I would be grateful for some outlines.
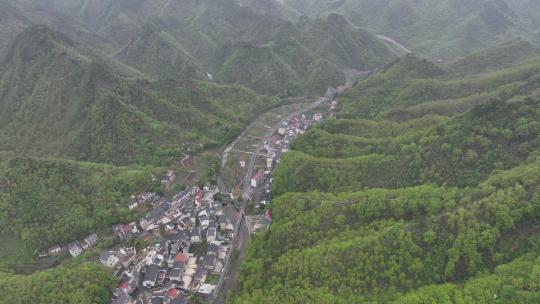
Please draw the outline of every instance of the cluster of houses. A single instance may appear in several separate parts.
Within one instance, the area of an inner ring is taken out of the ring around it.
[[[193,294],[210,295],[214,290],[215,282],[206,282],[210,276],[219,278],[223,273],[232,248],[231,244],[237,224],[241,217],[238,211],[231,205],[222,206],[220,202],[214,200],[214,196],[219,190],[214,187],[208,186],[203,188],[195,187],[186,189],[169,200],[158,198],[151,201],[152,209],[141,219],[137,222],[116,225],[112,228],[120,239],[125,240],[136,238],[146,240],[149,245],[138,252],[134,248],[126,247],[104,251],[99,258],[100,262],[114,270],[120,281],[111,303],[118,304],[148,303],[155,304],[172,304],[185,303],[188,297]]]
[[[264,144],[262,152],[266,153],[267,158],[266,161],[266,170],[260,169],[251,177],[251,186],[255,188],[259,187],[264,180],[271,174],[271,171],[280,160],[281,155],[290,149],[290,142],[298,136],[306,131],[306,129],[314,123],[318,123],[322,121],[323,117],[323,113],[314,113],[311,120],[304,114],[298,117],[292,117],[288,122],[283,122],[282,126],[278,128],[277,133],[269,137]]]
[[[84,251],[90,248],[95,246],[100,241],[96,233],[92,233],[85,238],[81,241],[77,240],[72,242],[67,245],[67,250],[71,256],[76,257],[80,255]],[[56,256],[62,253],[66,248],[59,245],[55,245],[46,250],[40,252],[39,255],[40,258],[43,258],[51,256]]]

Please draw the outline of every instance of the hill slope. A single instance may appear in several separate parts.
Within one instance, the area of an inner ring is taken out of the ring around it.
[[[158,1],[140,0],[135,3],[128,1],[76,1],[71,3],[54,1],[31,2],[22,0],[17,2],[20,8],[31,12],[31,20],[38,20],[40,11],[44,15],[43,22],[50,24],[84,46],[100,45],[93,53],[111,55],[114,50],[115,58],[154,79],[179,79],[186,72],[191,76],[200,78],[208,73],[215,76],[214,81],[246,85],[262,93],[283,96],[306,94],[313,95],[324,93],[328,86],[336,86],[336,74],[347,68],[366,70],[379,66],[395,58],[392,52],[375,36],[353,26],[340,16],[334,15],[319,19],[302,18],[298,21],[290,16],[287,9],[278,3],[259,1],[214,0],[192,1]],[[329,77],[323,77],[320,66],[321,62],[332,69]],[[61,16],[62,23],[49,17],[56,15]],[[91,34],[107,42],[92,40]],[[257,64],[246,64],[241,61],[245,57],[248,62]],[[285,88],[284,84],[290,81],[291,85]]]
[[[518,65],[527,60],[540,56],[540,47],[535,46],[528,42],[524,41],[514,41],[476,52],[463,58],[461,58],[451,63],[450,66],[453,70],[463,75],[470,74],[482,73],[504,68]]]
[[[255,109],[273,106],[277,100],[259,97],[250,91],[239,87],[221,87],[213,84],[183,79],[153,83],[142,80],[132,80],[129,71],[113,69],[102,60],[89,52],[82,51],[68,38],[43,26],[28,29],[18,37],[0,67],[2,72],[0,96],[1,121],[0,129],[4,138],[2,150],[13,150],[28,155],[69,157],[74,159],[121,164],[153,162],[159,162],[182,155],[182,149],[199,149],[199,145],[209,146],[227,142],[255,113]]]
[[[450,70],[408,55],[389,65],[359,83],[341,98],[338,119],[327,120],[299,137],[273,173],[271,210],[274,219],[268,231],[256,237],[243,266],[237,287],[229,303],[436,303],[491,303],[495,296],[503,302],[533,303],[540,298],[540,290],[520,283],[534,284],[539,267],[537,250],[540,243],[540,157],[540,93],[537,62],[527,62],[521,66],[470,77],[464,80]]]
[[[349,20],[357,25],[371,29],[376,32],[395,39],[417,52],[433,59],[449,59],[463,56],[476,50],[522,36],[537,39],[534,33],[537,29],[526,20],[523,14],[516,13],[516,11],[524,12],[527,7],[533,17],[540,12],[540,8],[530,2],[526,4],[519,4],[520,0],[489,0],[477,1],[463,0],[411,1],[389,0],[356,0],[334,1],[310,0],[287,0],[284,2],[302,13],[314,16],[323,15],[335,12],[345,15]]]

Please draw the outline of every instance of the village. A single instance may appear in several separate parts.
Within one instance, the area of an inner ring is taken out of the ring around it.
[[[216,295],[229,274],[227,270],[231,257],[238,257],[238,244],[255,232],[267,230],[272,220],[272,213],[268,206],[271,199],[272,171],[280,161],[282,154],[289,150],[291,142],[299,135],[305,132],[311,125],[321,122],[323,118],[332,116],[336,103],[332,101],[329,105],[328,115],[316,112],[308,116],[304,112],[286,118],[267,136],[261,139],[260,157],[264,157],[266,166],[259,164],[246,173],[249,191],[249,199],[244,199],[243,204],[236,203],[235,199],[242,199],[224,191],[216,186],[208,184],[188,187],[168,200],[155,193],[143,193],[132,197],[127,207],[131,209],[148,210],[145,216],[134,222],[118,224],[112,227],[112,231],[121,245],[102,251],[97,261],[106,266],[117,278],[119,282],[111,300],[111,304],[186,304],[195,296],[207,300],[215,299]],[[54,246],[40,253],[40,257],[55,256],[66,249],[73,258],[79,256],[86,250],[95,246],[100,240],[95,232],[83,239],[71,242],[66,247]],[[169,168],[164,175],[161,181],[166,188],[176,180],[175,172]],[[242,236],[238,229],[243,222],[247,226],[248,236]],[[243,168],[247,165],[243,162],[235,164]],[[319,105],[329,100],[325,99],[314,104]],[[248,201],[252,209],[245,211]]]

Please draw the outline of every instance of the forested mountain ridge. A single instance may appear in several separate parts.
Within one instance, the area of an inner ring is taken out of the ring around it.
[[[401,295],[407,292],[408,303],[439,303],[433,296],[446,303],[459,303],[459,285],[435,286],[445,282],[459,282],[465,280],[505,280],[506,273],[496,272],[491,278],[483,273],[521,256],[529,262],[530,267],[538,268],[537,250],[539,242],[538,233],[538,159],[524,165],[494,175],[475,188],[462,190],[425,186],[393,190],[379,189],[335,195],[320,193],[287,194],[274,200],[272,207],[275,219],[268,234],[258,237],[244,266],[239,288],[240,292],[230,303],[270,303],[281,298],[284,303],[349,303],[353,302],[402,303]],[[501,303],[511,302],[534,303],[539,291],[536,287],[530,289],[518,284],[508,284],[504,293],[489,287],[485,292],[478,285],[465,288],[466,298],[477,303],[490,303],[496,293],[501,299]],[[532,282],[537,282],[537,273],[524,276]],[[427,285],[434,285],[428,288],[414,289]]]
[[[15,257],[4,255],[5,249],[1,251],[0,269],[16,269],[29,272],[34,253],[55,244],[64,244],[74,239],[84,237],[96,230],[121,222],[135,219],[139,213],[127,209],[126,201],[132,193],[159,188],[159,182],[153,181],[151,177],[160,174],[160,169],[149,166],[134,168],[52,159],[12,158],[3,165],[1,178],[6,188],[0,190],[0,226],[3,232],[0,236],[21,240],[26,250]]]
[[[4,137],[2,150],[13,150],[29,156],[56,156],[88,161],[127,164],[152,162],[158,164],[173,157],[178,157],[187,149],[198,149],[199,144],[206,146],[218,145],[227,141],[255,114],[253,110],[275,105],[278,100],[259,96],[245,88],[221,86],[189,79],[155,82],[137,79],[129,69],[117,68],[89,52],[82,51],[68,38],[44,26],[36,26],[20,34],[8,52],[0,67],[2,72],[0,98],[1,118],[0,128]]]
[[[534,45],[529,42],[520,40],[516,41],[512,41],[476,52],[452,62],[449,66],[455,71],[464,75],[483,73],[522,64],[525,61],[540,57],[540,47]]]
[[[149,190],[170,198],[185,186],[216,181],[220,151],[258,115],[297,96],[316,97],[345,82],[345,69],[367,74],[339,97],[334,118],[326,120],[297,137],[272,174],[272,202],[266,205],[274,219],[267,231],[253,237],[239,276],[232,267],[223,272],[227,280],[238,277],[237,286],[226,300],[231,303],[402,303],[540,303],[540,75],[539,29],[540,6],[533,0],[75,0],[0,0],[0,303],[108,303],[117,284],[110,271],[92,262],[100,250],[121,244],[112,237],[111,226],[141,219],[146,208],[131,210],[126,206],[134,196]],[[64,254],[37,260],[38,252],[57,244],[64,246],[93,232],[100,234],[100,244],[77,258],[64,259]],[[167,167],[178,173],[178,179],[167,191],[159,180]],[[416,52],[405,56],[388,46],[391,37]],[[243,255],[231,248],[232,261]],[[120,246],[137,246],[138,240]]]
[[[344,83],[344,68],[351,68],[361,70],[370,70],[378,67],[388,62],[396,56],[370,33],[352,26],[346,19],[339,15],[331,15],[325,18],[313,20],[304,18],[294,24],[287,24],[279,28],[272,39],[264,45],[257,45],[247,42],[229,45],[221,52],[218,59],[213,60],[221,66],[217,78],[227,82],[233,82],[247,85],[269,94],[277,92],[284,96],[291,96],[314,93],[323,94],[328,86],[336,86]]]
[[[213,75],[214,81],[247,86],[261,93],[284,96],[313,95],[324,93],[327,87],[339,85],[346,68],[368,70],[394,59],[395,55],[375,35],[355,27],[341,18],[334,16],[311,20],[307,18],[298,20],[289,15],[285,7],[276,3],[262,3],[258,1],[213,0],[193,1],[155,1],[141,0],[134,3],[127,1],[75,1],[71,3],[43,0],[38,2],[19,0],[12,6],[32,13],[27,17],[33,22],[44,21],[86,47],[101,45],[96,51],[102,55],[112,56],[155,79],[206,78],[206,73]],[[68,31],[51,16],[57,16],[70,25]],[[321,71],[323,67],[331,69],[327,78]],[[251,64],[243,64],[238,57],[245,58]],[[98,44],[92,34],[102,39]]]
[[[538,5],[529,0],[486,0],[478,1],[462,0],[412,1],[390,0],[354,0],[336,1],[314,0],[286,0],[283,2],[301,13],[313,16],[325,15],[331,13],[339,13],[345,15],[350,21],[359,26],[367,28],[395,39],[416,52],[435,60],[441,59],[446,60],[466,55],[479,49],[520,37],[539,41],[538,32],[539,28],[535,18],[540,12]]]
[[[7,244],[0,252],[2,270],[32,272],[32,262],[38,251],[58,243],[62,244],[114,224],[134,219],[137,214],[127,209],[128,200],[132,194],[159,189],[151,182],[163,173],[163,167],[183,158],[186,153],[195,154],[223,145],[232,139],[260,111],[280,104],[277,98],[258,95],[245,87],[220,85],[190,78],[170,80],[151,81],[137,71],[85,48],[66,36],[43,25],[36,25],[24,31],[15,38],[0,63],[0,206],[1,241]]]
[[[539,155],[540,145],[540,90],[538,78],[538,60],[531,58],[509,62],[509,68],[492,67],[489,72],[463,77],[447,67],[437,65],[410,55],[391,63],[357,84],[338,99],[337,119],[329,119],[299,137],[273,173],[272,204],[273,221],[267,233],[257,236],[242,269],[239,284],[229,303],[273,303],[278,299],[285,303],[494,303],[535,303],[540,297],[537,285],[540,207],[538,184],[540,177]],[[492,55],[510,49],[503,47],[468,60],[483,62]]]

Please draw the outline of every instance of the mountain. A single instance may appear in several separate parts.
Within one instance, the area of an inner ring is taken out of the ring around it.
[[[303,303],[307,302],[330,303],[432,303],[443,301],[449,303],[470,302],[491,304],[495,293],[502,302],[534,303],[539,297],[539,290],[529,288],[520,283],[511,283],[509,278],[524,278],[518,282],[536,282],[535,275],[540,267],[536,249],[539,240],[538,227],[538,209],[539,161],[537,157],[526,164],[509,170],[496,173],[477,187],[462,190],[428,185],[391,190],[385,189],[372,189],[334,194],[314,192],[306,193],[290,193],[274,199],[271,206],[274,219],[268,233],[257,236],[253,242],[243,266],[236,293],[229,299],[229,303]]]
[[[297,13],[292,9],[285,5],[281,1],[275,0],[236,0],[235,2],[239,5],[248,7],[256,13],[262,15],[270,15],[276,17],[282,18],[288,20],[292,20],[298,17]]]
[[[272,106],[277,101],[270,98],[261,98],[251,91],[238,87],[219,86],[214,84],[183,79],[158,82],[151,82],[141,79],[123,66],[110,64],[107,60],[80,49],[69,38],[44,26],[37,26],[29,29],[18,36],[0,67],[2,74],[0,89],[1,129],[3,138],[3,150],[11,150],[22,155],[67,157],[71,159],[119,164],[162,162],[181,155],[184,151],[225,143],[255,114],[253,110]]]
[[[364,118],[383,117],[398,120],[405,120],[429,114],[448,115],[463,112],[480,103],[494,99],[509,99],[522,96],[534,95],[538,88],[537,83],[537,76],[539,65],[539,60],[533,60],[514,67],[497,70],[491,73],[487,73],[465,78],[456,74],[449,68],[445,66],[439,66],[412,56],[407,56],[396,61],[355,86],[342,97],[339,116],[346,118],[360,117]]]
[[[324,18],[312,20],[304,17],[294,24],[289,23],[280,26],[273,38],[266,44],[259,46],[249,43],[229,44],[215,60],[221,67],[217,77],[227,83],[237,83],[245,85],[267,94],[282,94],[286,96],[305,94],[323,94],[328,86],[336,86],[344,83],[344,68],[350,68],[360,70],[371,70],[388,62],[396,56],[380,41],[372,34],[351,25],[346,19],[339,15],[331,15]]]
[[[453,62],[450,65],[453,70],[461,74],[472,74],[481,73],[518,65],[527,60],[540,56],[540,47],[532,45],[532,44],[526,41],[513,41],[476,52]]]
[[[123,49],[114,57],[122,62],[139,70],[150,77],[167,80],[182,79],[202,78],[206,77],[199,68],[196,63],[197,59],[192,56],[172,37],[166,32],[151,24],[147,24],[142,28],[140,33]]]
[[[540,12],[538,9],[538,3],[534,0],[507,0],[508,5],[513,9],[528,26],[532,28],[534,35],[538,38],[540,34]]]
[[[0,302],[5,302],[21,304],[26,303],[41,303],[45,304],[66,303],[107,303],[109,300],[109,290],[116,286],[116,282],[110,275],[107,269],[96,263],[86,263],[88,264],[72,265],[59,267],[37,273],[31,276],[0,273],[0,284],[2,293],[0,295]],[[31,289],[34,292],[27,292]]]
[[[526,61],[516,66],[505,68],[493,67],[493,71],[464,78],[447,67],[408,55],[380,69],[338,98],[337,118],[327,120],[299,136],[273,173],[271,212],[273,219],[268,231],[255,237],[244,262],[235,292],[228,298],[229,303],[423,303],[492,303],[494,295],[503,302],[533,303],[540,298],[540,292],[513,281],[534,283],[539,262],[537,250],[540,238],[539,230],[540,136],[540,89],[538,79],[538,61]]]
[[[537,41],[537,26],[530,25],[518,11],[523,12],[527,9],[534,17],[540,10],[534,1],[504,0],[484,0],[480,1],[462,0],[413,1],[391,0],[355,0],[333,1],[309,0],[284,0],[286,4],[303,14],[314,16],[325,15],[336,12],[344,15],[353,23],[394,39],[416,52],[435,60],[446,60],[463,56],[480,49],[520,37],[527,37]]]
[[[178,1],[79,1],[69,2],[46,0],[38,2],[20,0],[14,5],[27,13],[33,22],[41,20],[83,46],[102,56],[114,58],[155,80],[175,80],[190,74],[187,78],[207,79],[208,72],[216,82],[245,85],[263,94],[286,96],[323,94],[329,86],[341,86],[345,68],[367,70],[377,67],[395,58],[393,52],[376,36],[349,23],[342,16],[334,15],[316,19],[304,18],[298,19],[284,6],[276,2],[255,0],[245,1],[228,0]],[[329,76],[320,75],[322,64],[329,69]],[[257,65],[243,64],[241,57],[253,63],[257,59]]]
[[[7,185],[0,192],[0,226],[2,230],[0,238],[10,244],[10,248],[0,249],[0,269],[13,269],[23,273],[31,273],[34,266],[34,260],[38,251],[46,249],[55,244],[66,244],[75,239],[81,239],[93,232],[120,222],[135,220],[139,214],[126,208],[130,195],[152,189],[159,189],[159,182],[152,181],[152,176],[160,174],[161,169],[152,167],[118,167],[109,165],[53,159],[13,158],[3,163],[1,180]],[[9,254],[17,252],[15,256]]]
[[[7,1],[0,1],[0,55],[3,50],[15,36],[32,22],[20,11],[10,3]]]

